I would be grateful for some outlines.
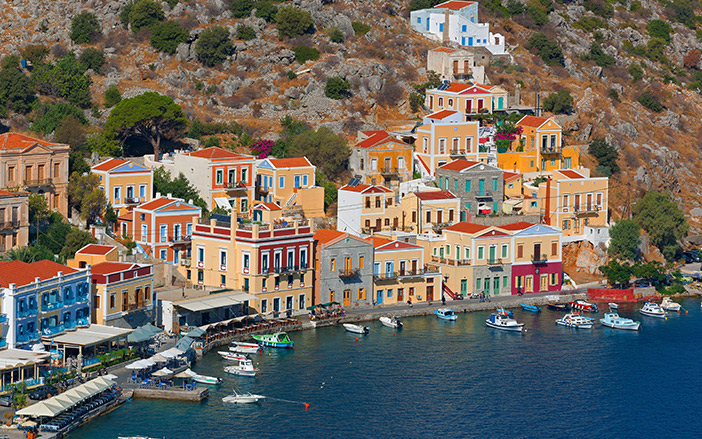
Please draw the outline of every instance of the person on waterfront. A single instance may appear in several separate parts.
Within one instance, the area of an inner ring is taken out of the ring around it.
[[[413,306],[412,303],[411,299],[412,298],[408,299],[407,303],[409,307],[412,307]]]
[[[442,297],[441,302],[442,300],[442,305],[445,305],[446,304],[446,300],[444,295],[442,292]]]

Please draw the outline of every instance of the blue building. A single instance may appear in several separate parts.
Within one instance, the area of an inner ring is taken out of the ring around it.
[[[2,299],[2,310],[5,321],[0,345],[13,348],[26,349],[41,341],[50,342],[51,338],[65,332],[90,325],[91,298],[90,289],[90,269],[77,270],[51,261],[43,260],[31,264],[19,261],[0,262],[0,295]]]

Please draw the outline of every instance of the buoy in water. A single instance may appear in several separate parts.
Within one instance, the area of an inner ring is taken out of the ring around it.
[[[304,406],[306,410],[309,409],[309,403],[304,403]]]
[[[396,335],[396,333],[393,333],[393,335]]]
[[[355,341],[358,341],[359,340],[357,336],[355,339]]]

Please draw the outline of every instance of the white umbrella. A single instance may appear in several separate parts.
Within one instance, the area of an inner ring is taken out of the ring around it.
[[[164,367],[164,368],[161,369],[153,373],[152,375],[158,377],[163,377],[168,376],[173,374],[173,371],[169,370],[169,369]]]
[[[166,358],[160,354],[158,354],[158,353],[148,359],[157,363],[164,363],[168,361],[167,358]]]
[[[108,374],[103,376],[104,378],[112,380],[117,380],[118,378],[119,377],[113,374]]]
[[[152,359],[145,359],[141,360],[147,367],[153,366],[157,363],[156,362],[151,360]]]
[[[145,369],[149,367],[149,365],[145,364],[144,364],[143,360],[139,360],[124,367],[127,369],[134,370],[140,370]]]

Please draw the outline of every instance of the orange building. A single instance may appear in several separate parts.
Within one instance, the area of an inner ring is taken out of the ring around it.
[[[306,218],[324,217],[324,189],[316,185],[315,173],[317,168],[305,157],[296,157],[279,159],[270,157],[257,162],[256,191],[256,200],[261,201],[272,202],[283,208],[283,215],[295,213],[302,213]]]
[[[363,183],[374,185],[379,184],[394,188],[399,187],[400,182],[411,180],[412,174],[412,146],[399,140],[385,131],[381,130],[374,131],[361,131],[358,135],[357,142],[351,149],[351,155],[349,159],[349,165],[353,173],[360,176]]]
[[[99,176],[100,182],[100,188],[105,194],[107,200],[119,215],[125,214],[128,210],[141,203],[149,202],[152,198],[153,174],[151,169],[138,165],[131,161],[116,158],[112,158],[92,167],[91,172]]]
[[[432,112],[436,112],[442,110],[453,110],[465,113],[466,120],[469,120],[471,114],[492,113],[496,111],[506,111],[508,103],[508,92],[504,89],[496,85],[488,85],[467,83],[467,84],[451,82],[449,83],[443,83],[439,88],[426,91],[425,103]]]
[[[93,244],[88,244],[77,251],[74,258],[68,260],[66,265],[72,268],[80,269],[96,265],[103,262],[118,262],[119,256],[118,251],[116,246],[112,246]]]

